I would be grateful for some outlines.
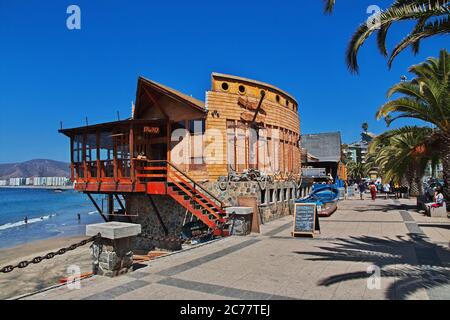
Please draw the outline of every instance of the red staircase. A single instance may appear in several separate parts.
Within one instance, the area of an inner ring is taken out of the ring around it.
[[[197,183],[185,173],[168,161],[139,160],[145,162],[144,166],[136,168],[138,172],[136,176],[140,183],[146,184],[146,193],[153,195],[168,195],[195,216],[212,230],[214,235],[221,236],[228,236],[226,214],[224,209],[224,205],[219,199]]]

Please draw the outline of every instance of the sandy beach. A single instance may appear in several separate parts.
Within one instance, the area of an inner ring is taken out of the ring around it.
[[[34,292],[59,283],[59,280],[68,276],[67,268],[72,265],[76,265],[80,267],[81,273],[90,272],[92,268],[89,248],[90,244],[83,246],[60,256],[56,256],[50,260],[44,260],[40,263],[35,265],[32,264],[23,269],[15,269],[11,272],[6,274],[0,274],[0,299],[5,299],[28,293]],[[79,236],[77,237],[55,238],[37,241],[9,248],[0,249],[0,268],[11,264],[15,264],[21,261],[31,259],[37,256],[42,256],[48,253],[70,245],[86,238],[85,236]]]

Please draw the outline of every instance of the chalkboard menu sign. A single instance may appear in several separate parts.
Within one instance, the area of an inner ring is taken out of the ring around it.
[[[317,212],[317,207],[315,203],[296,203],[295,206],[294,219],[294,223],[292,235],[294,236],[303,235],[309,235],[313,236],[316,230],[319,230],[319,224]]]
[[[339,195],[339,200],[344,200],[345,198],[345,189],[344,187],[340,187],[339,189],[338,187]]]

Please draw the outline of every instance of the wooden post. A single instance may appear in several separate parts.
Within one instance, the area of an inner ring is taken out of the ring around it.
[[[134,178],[136,177],[135,172],[135,163],[133,159],[134,157],[134,127],[132,123],[130,126],[129,140],[130,158],[130,175],[133,183],[134,183],[136,179]]]
[[[101,180],[101,170],[100,153],[100,145],[99,147],[100,141],[100,133],[98,130],[96,133],[96,153],[97,175],[97,182],[100,182]]]
[[[166,159],[169,163],[171,159],[170,149],[171,150],[170,146],[171,138],[171,126],[169,118],[167,121],[166,127],[167,125],[167,152]],[[168,180],[170,172],[170,167],[168,163],[166,163],[166,172],[165,189],[166,195],[168,191]]]
[[[167,120],[167,152],[166,160],[169,161],[171,160],[170,153],[170,147],[171,135],[171,131],[170,133],[171,127],[170,120]]]
[[[83,144],[82,148],[83,166],[83,177],[85,181],[86,179],[87,181],[88,177],[86,158],[86,151],[87,135],[86,130],[83,134]]]
[[[118,180],[118,174],[117,151],[117,138],[113,138],[113,171],[114,181],[117,182]]]
[[[72,135],[70,138],[70,153],[71,167],[71,180],[73,183],[75,179],[74,172],[74,139]]]
[[[111,220],[111,216],[113,215],[114,211],[114,201],[113,196],[112,194],[108,194],[107,197],[107,209],[109,217],[109,220]]]

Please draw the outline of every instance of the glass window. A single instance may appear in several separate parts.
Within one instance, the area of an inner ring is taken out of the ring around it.
[[[83,158],[83,143],[84,139],[83,135],[76,135],[74,136],[73,147],[73,158],[74,163],[81,163],[84,161]]]
[[[260,193],[261,200],[260,203],[262,204],[266,204],[266,194],[267,190],[265,189],[266,190],[261,190]]]
[[[112,133],[110,132],[101,132],[100,135],[99,143],[100,153],[100,160],[113,160],[113,149],[114,151]]]
[[[269,199],[270,203],[274,203],[274,189],[270,189],[269,192]]]
[[[97,134],[95,133],[89,133],[88,135],[87,133],[86,150],[86,161],[96,161],[97,159]]]

